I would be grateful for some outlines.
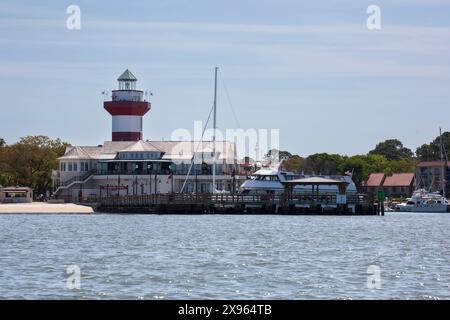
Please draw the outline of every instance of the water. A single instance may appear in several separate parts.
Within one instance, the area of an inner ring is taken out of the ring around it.
[[[450,247],[449,242],[450,214],[391,213],[383,217],[283,216],[242,216],[220,215],[215,216],[119,215],[0,215],[0,298],[53,299],[61,298],[92,299],[352,299],[450,299]],[[66,267],[74,264],[81,269],[80,290],[67,288]],[[367,268],[372,265],[380,268],[380,289],[367,288]]]

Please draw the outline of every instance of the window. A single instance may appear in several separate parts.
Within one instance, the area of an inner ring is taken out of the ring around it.
[[[77,164],[78,163],[73,163],[73,171],[78,171]]]
[[[68,164],[68,171],[72,171],[73,169],[72,168],[72,164],[70,161]]]
[[[89,171],[88,164],[88,162],[81,162],[80,165],[80,171]]]

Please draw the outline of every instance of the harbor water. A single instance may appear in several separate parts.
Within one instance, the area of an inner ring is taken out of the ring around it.
[[[412,213],[388,213],[384,216],[299,216],[253,215],[117,215],[96,214],[90,215],[0,215],[0,299],[277,299],[450,299],[450,214]]]

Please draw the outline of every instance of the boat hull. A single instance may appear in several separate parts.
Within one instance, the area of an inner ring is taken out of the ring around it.
[[[448,209],[447,210],[447,205],[441,205],[437,204],[435,205],[398,205],[397,210],[401,212],[415,212],[442,213],[446,213]]]

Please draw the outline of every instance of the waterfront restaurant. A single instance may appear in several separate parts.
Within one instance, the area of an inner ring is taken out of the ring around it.
[[[97,146],[68,146],[64,155],[59,158],[59,170],[53,178],[56,188],[54,194],[56,198],[71,202],[82,202],[99,197],[118,195],[140,195],[177,192],[190,193],[210,193],[216,190],[233,194],[247,178],[248,173],[237,159],[235,144],[227,141],[188,141],[151,141],[143,139],[143,117],[151,108],[150,102],[145,99],[144,92],[136,89],[137,78],[127,69],[118,79],[118,90],[112,90],[111,99],[105,97],[104,108],[112,117],[112,131],[111,140]],[[212,162],[215,162],[215,185],[213,186]]]
[[[56,179],[57,188],[55,194],[59,198],[71,202],[79,202],[88,201],[92,198],[116,195],[140,195],[177,192],[192,193],[212,193],[212,167],[210,159],[212,142],[162,141],[141,141],[107,141],[102,145],[94,147],[84,147],[78,146],[68,147],[64,155],[59,158],[60,166]],[[216,142],[216,189],[223,192],[234,193],[247,177],[242,171],[236,160],[235,145],[228,141]]]

